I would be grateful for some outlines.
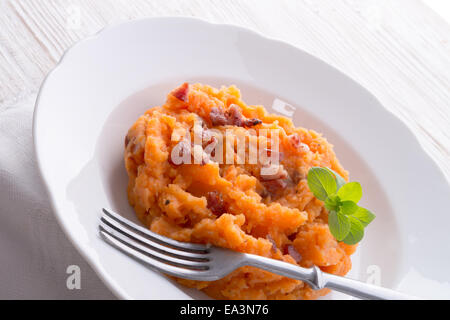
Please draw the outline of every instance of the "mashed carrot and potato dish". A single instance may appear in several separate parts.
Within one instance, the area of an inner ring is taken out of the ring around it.
[[[350,255],[356,250],[356,245],[348,245],[335,239],[329,231],[328,222],[328,213],[322,201],[316,199],[309,189],[306,178],[308,170],[314,166],[329,167],[348,180],[348,174],[341,166],[330,144],[319,133],[300,127],[295,127],[290,119],[267,112],[263,106],[248,105],[243,102],[239,90],[234,86],[216,89],[206,85],[185,83],[171,92],[163,106],[151,108],[135,122],[129,130],[125,140],[125,163],[129,178],[128,197],[139,219],[152,231],[180,241],[211,244],[242,252],[250,253],[284,261],[306,267],[319,266],[323,271],[344,276],[351,268]],[[241,267],[222,279],[211,282],[176,279],[182,284],[202,290],[212,297],[220,299],[314,299],[327,293],[329,289],[313,290],[304,282],[283,277],[252,267]],[[258,145],[263,139],[267,145],[263,153],[267,156],[275,156],[278,161],[269,175],[262,170],[268,166],[267,161],[250,162],[248,155],[241,156],[237,150],[240,145],[248,152],[252,142]],[[219,133],[223,133],[222,146],[230,139],[231,156],[236,161],[220,161],[230,155],[229,150],[219,153],[217,147]],[[266,136],[261,135],[264,130],[278,133],[278,146],[277,151]],[[230,137],[247,137],[243,144],[233,141]],[[191,143],[200,138],[200,145]]]

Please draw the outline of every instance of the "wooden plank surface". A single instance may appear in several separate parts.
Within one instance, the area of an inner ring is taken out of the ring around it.
[[[65,50],[77,41],[98,31],[106,25],[129,19],[156,16],[195,16],[214,22],[238,24],[255,30],[269,36],[287,41],[335,66],[359,82],[377,96],[384,106],[404,121],[414,132],[422,144],[450,179],[450,26],[433,11],[418,0],[216,0],[166,0],[156,1],[132,0],[0,0],[0,112],[15,105],[22,100],[36,93],[44,77],[55,65]]]

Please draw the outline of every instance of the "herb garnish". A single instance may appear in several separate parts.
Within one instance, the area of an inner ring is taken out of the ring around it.
[[[362,190],[361,185],[357,182],[351,182],[347,183],[337,172],[325,167],[312,167],[308,173],[307,180],[309,188],[317,199],[324,201],[326,209],[329,211],[328,220],[329,229],[333,236],[338,240],[350,245],[358,243],[364,237],[364,229],[376,216],[368,210],[357,205],[362,196]]]

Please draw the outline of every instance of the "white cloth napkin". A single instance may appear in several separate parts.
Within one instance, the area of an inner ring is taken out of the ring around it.
[[[0,299],[110,299],[114,297],[67,239],[55,219],[38,170],[34,154],[32,134],[32,118],[36,93],[17,104],[0,109]],[[67,280],[72,273],[68,274],[66,269],[73,264],[80,268],[80,289],[68,289]]]

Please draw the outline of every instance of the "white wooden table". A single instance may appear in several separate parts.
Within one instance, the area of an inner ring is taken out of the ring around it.
[[[439,165],[449,180],[450,173],[450,25],[419,0],[284,0],[160,0],[0,0],[0,119],[7,110],[26,104],[31,109],[37,92],[44,77],[56,64],[66,49],[79,40],[100,30],[106,25],[129,19],[156,16],[195,16],[214,22],[236,24],[256,30],[266,35],[287,41],[335,66],[367,88],[380,100],[383,105],[406,123],[415,134],[426,150]],[[26,116],[25,121],[30,122],[31,110]],[[73,253],[74,260],[81,258]],[[87,297],[80,293],[77,297]]]

